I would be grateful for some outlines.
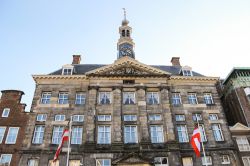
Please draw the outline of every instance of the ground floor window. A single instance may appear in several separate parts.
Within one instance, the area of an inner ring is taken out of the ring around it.
[[[38,159],[29,159],[28,162],[28,166],[38,166],[38,161],[39,163]]]
[[[249,166],[250,164],[250,156],[244,156],[246,157],[242,157],[242,159],[244,166]]]
[[[69,166],[80,166],[81,164],[80,160],[70,160],[69,162]]]
[[[111,160],[109,159],[96,159],[96,166],[111,166]]]
[[[183,166],[193,166],[193,164],[192,157],[183,157],[182,160]]]
[[[0,158],[0,164],[8,164],[9,165],[11,161],[12,155],[13,154],[2,154]]]
[[[204,156],[203,158],[202,156],[202,165],[206,165],[204,166],[208,165],[212,165],[212,160],[211,156],[206,156],[206,161]]]
[[[59,166],[59,160],[56,160],[54,163],[53,160],[49,160],[48,166]]]
[[[168,166],[168,158],[166,157],[156,157],[155,156],[154,161],[155,166]]]

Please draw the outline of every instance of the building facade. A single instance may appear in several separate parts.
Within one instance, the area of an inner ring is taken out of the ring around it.
[[[247,68],[240,67],[236,68],[233,68],[232,70],[224,81],[222,85],[222,99],[224,108],[228,121],[229,125],[234,125],[239,122],[240,123],[244,125],[249,127],[250,125],[250,72],[250,68]]]
[[[20,153],[22,146],[22,142],[25,136],[25,130],[26,124],[28,120],[28,116],[26,112],[25,113],[25,108],[26,104],[20,103],[21,101],[22,95],[25,94],[21,91],[15,90],[3,90],[0,102],[0,166],[11,165],[9,166],[14,166],[18,165],[20,158]]]
[[[134,43],[131,37],[132,30],[126,17],[119,29],[120,37],[117,44],[118,55],[116,60],[111,64],[107,65],[99,64],[80,64],[81,55],[74,55],[72,64],[64,65],[58,70],[47,75],[33,75],[36,85],[31,111],[30,118],[21,158],[19,165],[23,166],[46,165],[66,165],[66,145],[56,163],[52,161],[63,131],[68,126],[68,121],[72,118],[70,165],[101,166],[108,166],[113,165],[124,166],[128,165],[145,166],[153,165],[160,166],[188,166],[192,165],[197,166],[205,163],[204,158],[196,158],[192,148],[189,143],[195,125],[198,119],[207,156],[207,165],[240,165],[235,154],[235,150],[231,136],[216,87],[218,77],[207,77],[193,71],[190,66],[181,66],[178,56],[171,59],[172,65],[147,65],[135,60]]]

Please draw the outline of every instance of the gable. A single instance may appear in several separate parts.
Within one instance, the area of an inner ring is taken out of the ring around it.
[[[149,164],[150,162],[146,160],[143,159],[142,156],[139,155],[133,152],[131,153],[130,153],[119,158],[113,161],[112,164],[123,165],[130,165],[145,164]]]
[[[237,123],[229,129],[232,131],[250,131],[250,128],[240,123]]]
[[[165,71],[161,70],[157,68],[152,67],[139,62],[132,58],[128,57],[122,57],[114,62],[113,64],[101,67],[91,71],[87,72],[86,75],[91,76],[99,76],[112,77],[123,76],[146,77],[156,77],[154,76],[161,77],[169,77],[171,74]]]

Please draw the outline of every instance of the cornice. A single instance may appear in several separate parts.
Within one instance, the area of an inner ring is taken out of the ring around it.
[[[195,76],[170,76],[170,80],[176,80],[191,81],[210,81],[214,82],[215,81],[219,81],[219,77],[207,77],[203,76],[205,77]]]
[[[32,75],[33,78],[35,82],[39,81],[40,80],[51,80],[55,79],[60,80],[74,80],[89,79],[85,76],[87,75]]]

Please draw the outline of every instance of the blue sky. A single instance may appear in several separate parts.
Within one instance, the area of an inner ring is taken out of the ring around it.
[[[27,111],[29,111],[35,87],[35,83],[32,78],[31,74],[47,74],[60,68],[62,65],[71,63],[73,54],[82,54],[82,63],[95,64],[110,64],[115,60],[117,55],[116,44],[119,37],[118,30],[123,18],[122,8],[126,7],[127,13],[127,17],[133,30],[132,36],[135,43],[135,53],[136,59],[146,64],[157,65],[170,65],[170,59],[174,56],[180,56],[181,64],[190,66],[196,71],[208,76],[217,76],[223,78],[227,75],[234,66],[250,66],[250,0],[211,0],[207,1],[203,0],[161,0],[156,1],[144,0],[128,0],[124,1],[118,0],[95,1],[79,0],[65,1],[67,0],[0,0],[0,50],[1,62],[0,60],[1,78],[0,89],[19,89],[26,93],[22,101],[28,104]]]

